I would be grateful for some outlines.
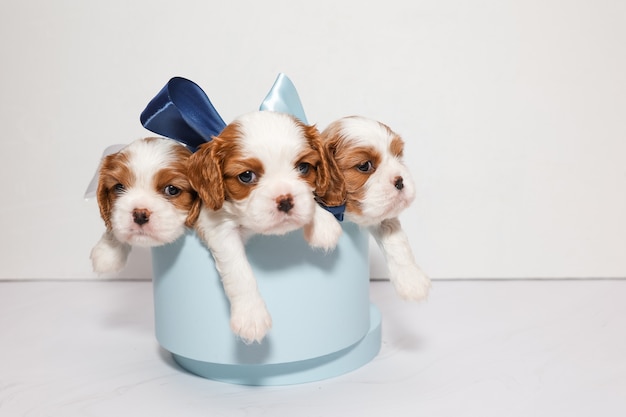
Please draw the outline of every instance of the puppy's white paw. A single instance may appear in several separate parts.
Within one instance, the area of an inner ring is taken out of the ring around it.
[[[304,227],[304,237],[311,247],[318,248],[328,251],[335,248],[343,231],[341,225],[331,213],[321,208],[317,212],[314,221]]]
[[[258,299],[247,303],[238,303],[241,305],[231,307],[231,314],[230,325],[233,332],[242,339],[244,343],[249,344],[256,342],[260,343],[272,326],[272,319],[262,299]]]
[[[105,233],[92,250],[90,256],[94,272],[101,274],[106,273],[115,273],[120,271],[126,264],[128,256],[132,246],[119,242],[106,233]]]
[[[416,264],[410,264],[399,267],[392,275],[391,279],[397,294],[403,299],[410,301],[420,301],[427,298],[431,285],[430,280]]]

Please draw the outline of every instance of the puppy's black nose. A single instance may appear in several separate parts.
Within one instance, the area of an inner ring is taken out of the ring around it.
[[[294,206],[293,201],[293,199],[291,195],[285,195],[281,196],[276,199],[277,205],[278,210],[282,211],[286,213],[290,211]]]
[[[401,190],[404,188],[403,182],[403,178],[399,176],[395,178],[394,185],[396,189]]]
[[[133,216],[133,221],[140,226],[148,222],[149,222],[150,212],[149,210],[145,209],[134,209],[132,214]]]

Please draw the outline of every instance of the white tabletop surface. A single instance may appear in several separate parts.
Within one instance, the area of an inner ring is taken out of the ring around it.
[[[566,281],[436,281],[428,302],[416,305],[398,300],[389,282],[372,282],[371,298],[383,314],[383,342],[380,354],[370,363],[348,374],[322,381],[292,386],[252,387],[225,384],[198,377],[181,370],[157,343],[154,336],[151,283],[147,281],[112,281],[0,282],[0,416],[58,417],[87,416],[330,416],[626,416],[626,280]]]

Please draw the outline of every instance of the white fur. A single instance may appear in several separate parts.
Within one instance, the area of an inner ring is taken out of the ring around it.
[[[365,184],[365,196],[361,202],[362,213],[346,212],[346,219],[362,226],[366,226],[377,242],[386,260],[391,281],[399,295],[404,299],[418,301],[427,297],[431,282],[416,263],[407,237],[397,217],[403,211],[415,200],[415,185],[409,171],[402,159],[391,154],[389,147],[394,136],[389,134],[388,130],[377,121],[361,117],[349,117],[339,120],[342,135],[355,146],[364,146],[373,147],[382,157],[380,162]],[[402,178],[403,188],[399,191],[395,186],[395,182],[398,177]]]
[[[171,151],[173,146],[182,146],[178,143],[167,139],[158,139],[150,141],[142,140],[134,141],[123,152],[127,153],[129,161],[129,168],[137,181],[117,199],[112,214],[113,233],[117,239],[135,246],[150,247],[172,242],[182,235],[185,230],[184,224],[187,217],[187,211],[177,208],[160,192],[154,189],[152,181],[155,174],[160,170],[166,167],[174,161],[174,155]],[[150,221],[143,225],[136,224],[133,220],[132,211],[137,208],[145,208],[151,211]]]
[[[245,343],[260,342],[272,326],[271,317],[260,293],[252,270],[246,258],[245,242],[252,234],[281,235],[304,227],[307,240],[311,246],[326,249],[334,248],[343,230],[335,218],[314,201],[313,188],[304,180],[294,166],[300,153],[305,149],[306,143],[301,131],[291,118],[283,114],[263,111],[247,114],[237,119],[242,128],[242,137],[238,138],[247,157],[255,157],[262,162],[264,173],[259,177],[258,182],[247,198],[240,200],[226,200],[221,209],[215,211],[203,206],[196,226],[199,234],[211,251],[231,307],[231,328]],[[294,207],[288,212],[278,210],[276,200],[280,195],[291,195]]]
[[[128,255],[131,249],[129,244],[120,242],[119,240],[115,238],[111,232],[107,230],[103,234],[101,238],[93,248],[90,257],[94,271],[98,273],[108,273],[119,272],[126,264]]]
[[[398,295],[404,299],[412,301],[419,301],[427,297],[430,287],[430,280],[417,265],[406,234],[401,227],[400,221],[396,218],[384,219],[381,223],[369,227],[370,232],[377,242],[386,260],[391,282],[393,284]]]
[[[154,138],[150,140],[138,139],[120,151],[128,157],[128,167],[133,176],[134,180],[115,201],[111,214],[112,230],[107,230],[92,250],[90,257],[94,271],[98,273],[107,273],[118,272],[125,266],[131,246],[152,247],[172,242],[184,233],[187,211],[176,207],[158,190],[154,189],[153,179],[155,174],[174,162],[175,155],[172,151],[174,147],[183,145],[168,139]],[[148,209],[151,214],[148,222],[142,225],[135,223],[133,219],[134,209]]]

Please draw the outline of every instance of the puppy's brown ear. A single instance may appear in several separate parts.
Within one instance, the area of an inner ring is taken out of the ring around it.
[[[201,200],[197,193],[194,197],[185,222],[185,226],[191,228],[193,227],[199,216],[201,208]]]
[[[222,175],[221,162],[216,158],[215,143],[215,138],[212,141],[202,144],[196,152],[190,156],[187,175],[191,185],[197,192],[202,202],[208,207],[213,210],[217,210],[222,207],[225,197],[224,185]]]
[[[110,188],[109,180],[110,172],[117,158],[116,154],[112,154],[106,156],[102,161],[99,169],[98,180],[98,185],[96,195],[101,217],[104,221],[107,231],[112,229],[111,217],[113,205],[113,200],[112,191]]]
[[[316,189],[316,196],[327,206],[338,206],[345,203],[347,192],[343,174],[339,168],[335,158],[336,145],[338,138],[331,136],[332,131],[325,130],[317,138],[317,148],[319,149],[321,161],[318,167],[318,189]]]

